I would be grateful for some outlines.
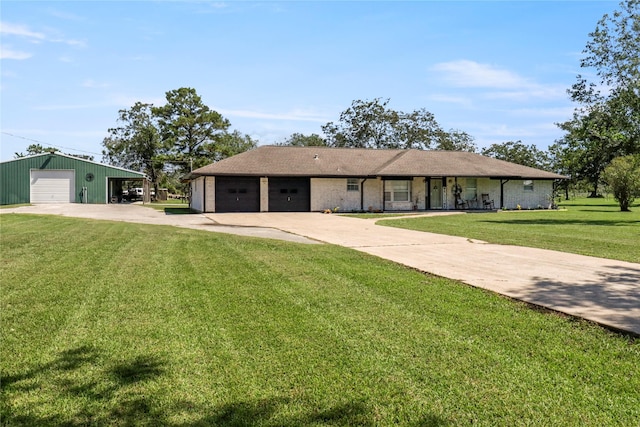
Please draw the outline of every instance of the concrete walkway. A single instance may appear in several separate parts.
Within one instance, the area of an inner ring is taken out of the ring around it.
[[[612,328],[640,334],[640,264],[598,258],[540,249],[494,244],[469,239],[381,226],[370,220],[316,213],[261,213],[257,214],[207,214],[209,218],[219,224],[248,225],[276,228],[310,238],[355,249],[433,274],[454,279],[517,299],[590,320]]]
[[[640,335],[640,264],[576,255],[553,251],[488,243],[469,239],[400,229],[375,225],[376,221],[316,213],[277,213],[168,215],[147,207],[132,205],[91,205],[66,204],[27,206],[11,209],[0,209],[0,213],[5,214],[13,212],[62,215],[76,217],[167,225],[210,231],[307,243],[324,242],[343,246],[378,256],[429,273],[462,281],[470,285],[490,290],[517,299],[590,320],[614,328]]]

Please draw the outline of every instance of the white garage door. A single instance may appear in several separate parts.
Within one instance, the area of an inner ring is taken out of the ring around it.
[[[30,199],[31,203],[66,203],[73,202],[75,198],[74,170],[31,170]]]

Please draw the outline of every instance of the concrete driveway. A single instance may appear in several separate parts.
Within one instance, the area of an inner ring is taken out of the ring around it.
[[[470,285],[490,290],[517,299],[583,318],[614,328],[640,335],[640,264],[576,255],[553,251],[488,243],[469,239],[400,229],[375,225],[376,221],[316,213],[276,213],[168,215],[150,208],[133,205],[94,205],[64,204],[28,206],[11,209],[0,209],[0,213],[5,214],[12,212],[62,215],[86,218],[166,225],[305,243],[324,242],[343,246],[374,255],[429,273],[462,281]]]
[[[376,221],[316,213],[255,213],[251,214],[206,214],[210,219],[219,224],[242,226],[249,225],[274,228],[325,242],[344,246],[384,258],[429,273],[454,279],[517,299],[590,320],[617,329],[640,334],[640,264],[598,258],[540,249],[494,244],[463,238],[400,229],[376,225]]]
[[[217,224],[204,215],[196,214],[181,214],[171,215],[140,204],[38,204],[40,205],[24,206],[16,208],[0,209],[0,214],[16,213],[47,214],[93,219],[172,226],[253,237],[268,238],[308,244],[317,244],[320,242],[277,229],[266,227],[257,227],[250,225],[242,226]]]

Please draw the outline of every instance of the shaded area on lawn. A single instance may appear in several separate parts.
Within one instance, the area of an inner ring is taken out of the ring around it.
[[[145,419],[160,421],[164,416],[159,412],[152,411],[152,398],[135,393],[136,384],[153,380],[164,374],[165,362],[153,356],[137,356],[129,360],[105,361],[105,352],[92,345],[84,345],[60,352],[54,360],[29,368],[22,372],[1,376],[1,388],[3,393],[27,392],[31,390],[54,389],[76,410],[72,417],[41,412],[38,399],[18,408],[7,408],[2,419],[4,425],[66,425],[71,426],[90,425],[106,425],[112,423],[114,418],[127,425],[137,425]]]
[[[592,226],[621,226],[640,225],[640,218],[636,220],[632,219],[626,220],[617,220],[613,221],[605,220],[573,219],[553,218],[537,218],[533,219],[523,218],[511,218],[509,219],[496,218],[486,219],[477,222],[491,224],[527,225],[554,226],[579,225]]]
[[[312,402],[303,402],[307,413],[284,415],[280,412],[295,403],[291,397],[274,397],[242,400],[205,407],[193,401],[185,400],[174,400],[167,405],[159,403],[154,395],[147,392],[140,392],[136,385],[143,382],[152,382],[165,374],[168,364],[155,356],[138,356],[128,360],[115,362],[105,359],[106,352],[89,345],[85,345],[60,352],[54,360],[31,368],[19,373],[3,375],[0,389],[4,392],[26,392],[39,390],[44,387],[55,388],[68,405],[75,408],[75,414],[66,416],[47,413],[39,410],[37,400],[18,409],[5,411],[2,420],[2,425],[23,426],[46,425],[80,426],[89,425],[155,425],[188,427],[216,425],[233,426],[256,426],[261,425],[284,426],[296,426],[314,424],[369,426],[377,425],[373,409],[365,401],[343,402],[326,408],[318,407]],[[449,424],[436,415],[424,417],[412,426],[444,426]],[[194,412],[199,414],[194,421],[176,421],[175,417]],[[101,373],[90,381],[85,380],[88,372]]]
[[[166,207],[162,210],[167,214],[173,215],[178,214],[196,214],[197,212],[193,210],[187,206],[188,207]]]

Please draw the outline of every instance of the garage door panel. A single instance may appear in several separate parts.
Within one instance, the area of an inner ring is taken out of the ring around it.
[[[216,212],[258,212],[260,207],[260,189],[259,178],[247,177],[216,177],[215,186],[215,198]]]
[[[310,180],[307,178],[269,178],[269,211],[274,212],[308,212],[310,209]]]
[[[31,203],[69,203],[75,201],[75,172],[72,170],[32,170],[30,174],[31,181],[30,184],[30,199]]]

